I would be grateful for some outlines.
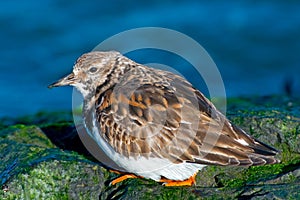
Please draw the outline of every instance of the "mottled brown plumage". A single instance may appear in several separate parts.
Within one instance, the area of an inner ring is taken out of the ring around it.
[[[156,180],[158,176],[176,180],[182,180],[187,179],[197,171],[197,165],[200,169],[205,165],[242,165],[246,166],[277,163],[277,160],[273,157],[277,154],[276,150],[258,141],[227,120],[201,92],[196,89],[185,79],[170,72],[155,69],[136,63],[117,52],[91,52],[83,55],[77,60],[72,74],[52,85],[52,86],[71,85],[75,86],[84,96],[84,119],[86,127],[92,135],[102,141],[108,155],[129,172]],[[146,175],[133,166],[135,161],[145,160],[145,169],[150,170],[146,161],[155,162],[161,160],[175,164],[171,171],[160,170],[154,175]],[[187,168],[192,171],[187,175],[176,175],[177,171],[176,165],[180,170]],[[126,166],[126,162],[131,163]]]

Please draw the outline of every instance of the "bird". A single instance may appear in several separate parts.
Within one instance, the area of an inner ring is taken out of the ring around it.
[[[138,178],[151,179],[165,186],[189,186],[196,185],[196,174],[207,165],[230,166],[252,166],[279,163],[275,156],[279,153],[276,149],[256,139],[234,124],[223,114],[197,89],[191,83],[181,76],[168,71],[152,68],[134,61],[116,51],[91,51],[80,56],[75,63],[71,73],[48,86],[50,88],[69,85],[74,87],[83,95],[83,121],[85,129],[91,134],[101,150],[124,171],[110,169],[121,175],[110,182],[111,186],[130,178]]]

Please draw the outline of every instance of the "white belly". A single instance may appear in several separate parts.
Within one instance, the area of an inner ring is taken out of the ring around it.
[[[175,164],[170,161],[171,160],[159,158],[155,158],[149,157],[151,158],[141,157],[137,158],[131,157],[125,157],[118,153],[103,139],[99,133],[96,125],[94,120],[93,127],[94,127],[92,133],[89,133],[92,138],[96,141],[98,145],[107,156],[114,161],[117,165],[126,170],[126,172],[132,173],[140,176],[158,181],[163,177],[172,180],[185,180],[194,175],[197,171],[202,169],[205,165],[196,164],[192,163],[185,163]],[[106,162],[102,164],[107,164]]]

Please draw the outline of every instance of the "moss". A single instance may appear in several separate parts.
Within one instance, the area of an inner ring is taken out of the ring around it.
[[[65,181],[69,179],[68,176],[61,176],[65,174],[60,170],[65,169],[69,169],[68,173],[74,175],[78,180],[80,174],[74,172],[80,172],[80,162],[87,163],[85,165],[92,162],[74,152],[66,152],[56,147],[42,131],[36,126],[14,125],[0,132],[1,137],[0,139],[1,159],[3,163],[0,166],[0,177],[1,183],[9,185],[10,191],[5,193],[4,191],[0,196],[0,199],[8,198],[9,199],[14,199],[17,197],[27,199],[32,199],[32,196],[38,195],[37,192],[48,194],[47,193],[47,188],[52,189],[63,180]],[[60,160],[66,162],[58,166],[55,166],[55,160]],[[102,173],[97,173],[97,179],[93,178],[93,184],[100,178]],[[64,188],[58,188],[56,192],[66,191]],[[72,165],[77,167],[77,169],[71,168]],[[83,166],[83,171],[87,170]],[[67,182],[64,186],[69,186]]]
[[[138,180],[132,179],[134,180],[129,180],[114,187],[109,188],[107,191],[100,196],[100,199],[110,199],[114,198],[116,199],[120,198],[126,200],[137,199],[149,199],[160,200],[167,199],[165,200],[172,199],[176,200],[187,199],[201,199],[195,192],[195,188],[191,187],[165,187],[155,182],[146,180],[136,179]]]
[[[231,167],[209,166],[200,171],[197,177],[197,186],[191,187],[164,187],[154,181],[142,179],[133,179],[127,180],[114,186],[108,186],[109,182],[118,175],[109,172],[91,159],[85,153],[73,123],[71,112],[44,113],[42,112],[35,115],[14,120],[10,119],[1,120],[0,127],[5,128],[0,131],[0,138],[1,160],[4,164],[0,165],[0,179],[2,184],[6,184],[9,188],[8,192],[0,191],[0,199],[102,199],[231,199],[235,198],[246,199],[256,198],[277,199],[289,198],[294,199],[299,198],[300,164],[300,109],[300,101],[284,97],[280,98],[274,97],[254,98],[237,98],[228,100],[228,117],[236,124],[263,142],[275,147],[280,151],[278,158],[283,162],[273,165],[249,167]]]
[[[160,200],[158,199],[167,200],[172,199],[176,200],[187,199],[197,199],[197,197],[193,192],[192,193],[190,188],[182,187],[173,188],[163,187],[161,191],[160,189],[160,193],[153,195],[153,192],[149,192],[148,195],[149,199],[150,198],[156,197],[154,199]]]
[[[10,127],[2,131],[3,134],[3,132],[7,133],[10,132],[6,136],[7,139],[12,140],[19,143],[33,144],[42,147],[49,148],[53,148],[54,146],[46,135],[42,132],[40,128],[36,126],[26,126],[21,124],[17,124],[17,125],[10,126]]]
[[[49,162],[41,162],[34,168],[26,173],[18,174],[16,178],[8,183],[11,189],[8,192],[0,194],[3,197],[9,199],[82,199],[97,199],[98,195],[97,191],[101,188],[101,181],[104,181],[98,172],[98,168],[95,169],[93,165],[85,163],[80,163],[73,161],[62,161],[54,160]],[[95,183],[94,175],[98,177],[98,181]],[[85,189],[89,187],[89,191]],[[77,191],[76,195],[73,191]]]
[[[275,165],[256,166],[250,167],[246,170],[245,170],[240,174],[235,176],[235,178],[227,180],[223,180],[224,182],[223,181],[224,188],[239,188],[247,185],[256,184],[260,183],[261,181],[265,181],[273,178],[277,176],[281,173],[283,172],[283,168],[286,166],[282,164],[273,164]]]

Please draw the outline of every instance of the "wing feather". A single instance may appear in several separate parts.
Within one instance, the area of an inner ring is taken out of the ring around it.
[[[204,164],[231,165],[257,165],[278,162],[274,157],[278,151],[256,140],[234,125],[229,121],[197,90],[190,85],[186,80],[176,75],[168,73],[167,75],[159,78],[159,84],[152,80],[140,82],[132,77],[120,87],[106,91],[101,102],[98,102],[96,114],[100,120],[101,134],[116,152],[123,154],[124,156],[138,158],[139,156],[152,157],[163,157],[170,160],[175,163],[186,162]],[[141,83],[137,88],[137,82]]]

